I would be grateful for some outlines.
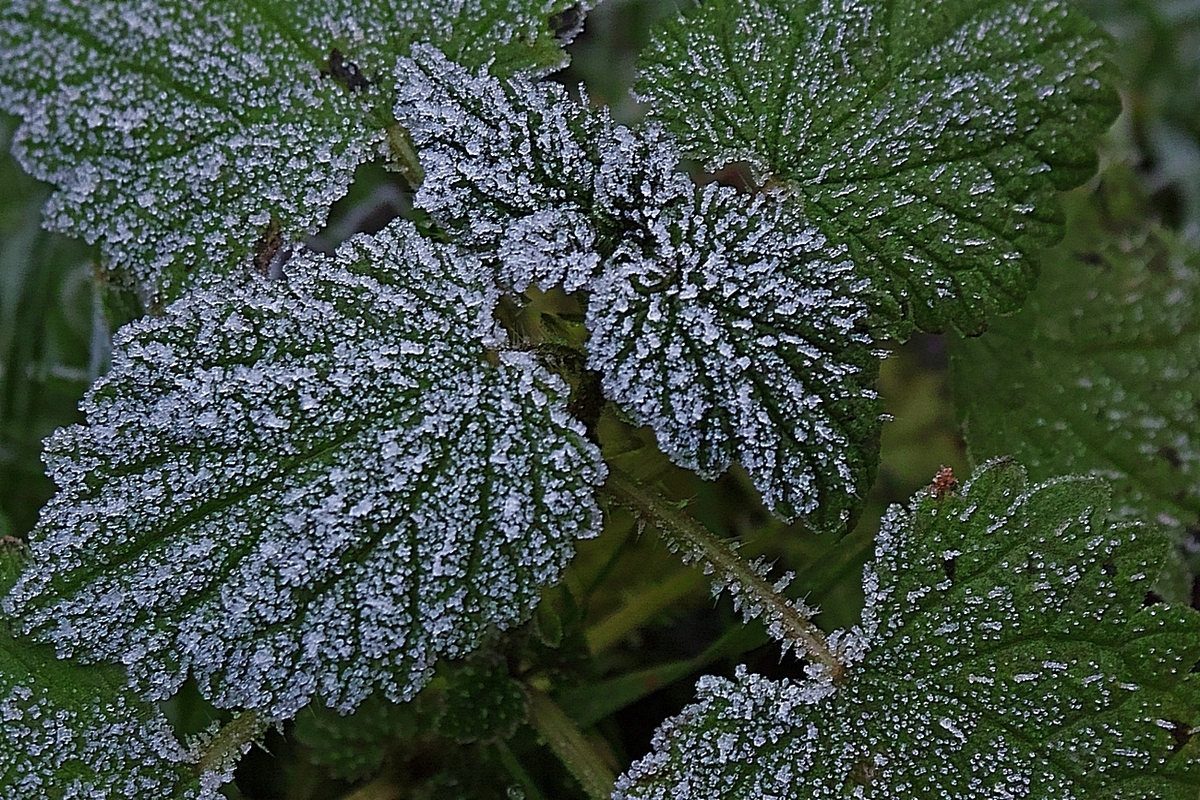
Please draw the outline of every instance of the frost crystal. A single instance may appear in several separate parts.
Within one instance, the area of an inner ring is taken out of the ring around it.
[[[591,490],[606,474],[597,449],[566,411],[566,387],[526,353],[505,350],[491,311],[496,299],[476,260],[454,247],[427,242],[407,223],[396,223],[374,237],[355,237],[334,258],[305,253],[292,259],[287,282],[260,279],[193,292],[169,308],[166,317],[139,321],[120,333],[113,369],[84,402],[89,423],[60,431],[48,443],[48,465],[60,491],[46,508],[33,538],[33,564],[4,603],[26,629],[66,654],[125,662],[137,687],[156,699],[172,693],[190,669],[216,705],[257,709],[271,719],[288,718],[315,696],[346,711],[378,687],[391,699],[407,699],[425,683],[438,657],[464,655],[491,629],[505,629],[526,619],[542,586],[558,578],[578,538],[595,534],[600,517]]]
[[[1014,310],[1034,280],[1033,254],[1062,234],[1054,192],[1085,180],[1094,168],[1093,142],[1120,109],[1104,56],[1106,38],[1064,0],[946,0],[898,3],[881,0],[732,0],[706,4],[662,29],[644,58],[640,92],[653,114],[678,135],[685,150],[714,169],[737,161],[748,162],[760,183],[788,187],[802,216],[832,240],[846,241],[857,268],[887,293],[882,305],[899,304],[923,327],[980,330],[998,312]]]
[[[160,711],[136,699],[121,683],[120,671],[106,667],[88,668],[57,662],[49,648],[13,638],[7,621],[0,621],[0,782],[5,800],[92,800],[96,798],[174,797],[183,800],[219,800],[222,796],[216,788],[232,779],[232,769],[195,774],[196,760],[183,750]],[[0,592],[7,590],[20,567],[21,554],[12,550],[10,540],[0,541]]]
[[[604,372],[604,390],[639,423],[653,427],[665,452],[680,464],[711,478],[740,460],[771,507],[783,516],[806,515],[832,527],[843,523],[860,488],[868,485],[875,464],[874,451],[861,445],[878,435],[879,411],[873,386],[876,360],[869,348],[870,339],[857,328],[866,315],[865,305],[854,296],[862,288],[848,276],[852,265],[817,230],[800,226],[769,196],[748,197],[712,184],[697,194],[693,203],[660,214],[639,237],[626,239],[605,263],[602,277],[594,281],[588,312],[590,367]]]
[[[1007,461],[987,464],[959,495],[917,494],[908,510],[890,510],[865,580],[867,606],[846,673],[841,679],[773,680],[739,671],[733,680],[706,676],[697,686],[699,701],[659,728],[649,754],[617,781],[615,800],[804,799],[864,798],[1087,800],[1100,797],[1154,797],[1163,800],[1194,800],[1200,772],[1196,742],[1200,616],[1192,609],[1142,604],[1163,553],[1162,540],[1144,529],[1106,523],[1108,487],[1095,478],[1068,478],[1028,487],[1022,469]]]
[[[874,389],[875,360],[864,332],[866,305],[854,298],[867,287],[851,278],[847,250],[786,213],[773,195],[747,199],[719,186],[698,190],[679,169],[679,155],[672,139],[656,126],[637,132],[612,124],[607,115],[570,102],[561,86],[518,79],[505,82],[455,66],[431,48],[414,48],[413,58],[400,64],[398,117],[411,130],[426,173],[417,201],[443,225],[480,252],[499,251],[499,282],[520,291],[531,285],[588,290],[589,367],[604,373],[603,389],[639,423],[652,426],[672,460],[711,478],[740,460],[771,507],[783,516],[808,515],[821,525],[840,526],[872,476],[879,421]]]
[[[486,253],[499,249],[501,277],[509,287],[523,289],[534,283],[547,288],[561,283],[577,289],[592,276],[599,258],[594,255],[596,232],[590,216],[596,169],[593,140],[600,131],[612,128],[604,112],[592,112],[569,98],[561,84],[534,82],[520,75],[505,84],[482,71],[475,74],[447,60],[436,48],[416,46],[411,59],[402,59],[397,69],[398,98],[395,116],[411,133],[426,176],[415,201],[467,245]]]
[[[235,272],[246,263],[273,222],[289,244],[318,229],[333,202],[344,193],[358,164],[375,157],[392,100],[390,85],[395,58],[415,39],[432,40],[468,64],[491,63],[496,70],[560,66],[564,58],[548,27],[548,19],[571,5],[561,0],[544,5],[523,0],[460,0],[446,4],[409,0],[314,0],[281,6],[210,0],[201,3],[17,0],[0,9],[0,108],[26,118],[13,149],[27,171],[58,186],[45,211],[49,227],[100,242],[107,266],[136,283],[147,300],[173,299],[197,271]]]
[[[1200,425],[1196,414],[1200,397],[1200,332],[1196,325],[1200,293],[1200,252],[1167,229],[1142,225],[1115,233],[1111,215],[1089,211],[1086,218],[1076,220],[1063,244],[1043,257],[1043,275],[1026,308],[1011,318],[1000,320],[982,337],[950,343],[954,395],[966,424],[970,451],[979,458],[1012,451],[1038,479],[1066,471],[1099,472],[1113,483],[1115,510],[1122,518],[1156,520],[1182,537],[1200,516]],[[1103,186],[1120,185],[1116,174],[1109,174]]]

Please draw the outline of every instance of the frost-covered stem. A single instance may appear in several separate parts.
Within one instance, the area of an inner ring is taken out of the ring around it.
[[[643,488],[631,479],[610,466],[610,473],[603,490],[615,501],[654,526],[673,548],[677,549],[689,563],[699,561],[714,573],[716,583],[726,586],[736,586],[743,598],[750,598],[763,608],[768,609],[771,620],[777,623],[788,640],[809,659],[826,667],[835,679],[845,670],[828,646],[825,634],[803,612],[803,607],[787,598],[752,565],[739,556],[728,544],[690,517],[680,513],[674,505],[660,496]]]
[[[616,778],[575,724],[552,699],[538,689],[527,685],[525,689],[530,722],[544,739],[557,756],[580,783],[591,800],[610,800]]]
[[[211,738],[200,745],[195,764],[197,773],[221,772],[225,765],[236,762],[250,744],[260,740],[269,726],[268,721],[254,711],[246,711],[237,715]]]
[[[693,571],[682,571],[665,581],[635,595],[629,599],[616,611],[587,630],[586,637],[591,653],[596,654],[602,652],[679,600],[697,590],[704,582],[704,578]]]
[[[397,122],[391,122],[386,129],[386,139],[388,150],[398,170],[413,189],[420,186],[424,179],[424,172],[409,132]]]

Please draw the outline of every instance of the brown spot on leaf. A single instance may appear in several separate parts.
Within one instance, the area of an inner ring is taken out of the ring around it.
[[[937,500],[941,500],[948,496],[956,493],[959,483],[951,468],[946,466],[941,466],[936,474],[933,481],[929,486],[929,493],[931,497]]]

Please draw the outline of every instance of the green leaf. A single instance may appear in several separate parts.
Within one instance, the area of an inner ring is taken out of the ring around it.
[[[48,226],[99,243],[107,266],[135,284],[150,303],[174,299],[198,271],[236,273],[254,264],[268,270],[275,249],[289,247],[322,226],[331,204],[345,193],[357,165],[377,157],[394,99],[392,66],[414,41],[432,40],[456,59],[508,73],[521,68],[552,69],[565,62],[549,21],[571,5],[565,0],[468,0],[451,8],[426,0],[319,0],[249,3],[216,0],[187,4],[149,0],[134,7],[112,0],[84,4],[54,0],[6,2],[0,16],[0,108],[25,117],[14,150],[29,173],[58,186],[45,211]]]
[[[408,222],[396,222],[374,237],[356,236],[331,257],[306,252],[289,262],[286,282],[255,278],[196,291],[170,307],[165,316],[136,322],[119,332],[113,368],[84,401],[89,423],[60,431],[46,445],[49,470],[59,488],[32,537],[33,565],[4,603],[26,630],[86,659],[124,661],[136,686],[156,700],[173,693],[190,670],[215,706],[252,708],[272,720],[289,718],[315,696],[346,712],[378,688],[394,701],[407,700],[427,681],[438,658],[464,655],[491,632],[527,620],[543,586],[558,579],[578,539],[596,534],[600,515],[591,491],[606,473],[598,451],[566,409],[566,387],[525,352],[509,350],[491,313],[497,298],[478,262],[457,248],[424,240]]]
[[[805,516],[821,527],[841,527],[871,483],[877,458],[880,410],[873,386],[878,362],[864,328],[868,309],[857,297],[867,282],[851,277],[847,252],[782,210],[774,195],[745,196],[725,187],[696,188],[680,171],[675,143],[658,128],[635,132],[568,100],[561,87],[469,73],[430,48],[414,48],[412,59],[401,62],[406,85],[396,114],[411,132],[427,174],[415,200],[449,230],[494,262],[499,283],[521,291],[532,285],[587,291],[588,367],[601,373],[604,392],[638,424],[653,427],[662,450],[677,464],[713,478],[740,461],[771,508],[784,517]]]
[[[593,283],[588,307],[589,367],[604,372],[603,389],[638,423],[653,426],[664,451],[677,463],[705,477],[717,477],[736,460],[748,471],[765,504],[783,518],[803,516],[819,528],[842,529],[869,487],[877,464],[881,408],[874,387],[879,361],[863,328],[866,309],[857,295],[864,287],[849,276],[850,264],[815,229],[801,227],[769,196],[748,197],[712,184],[696,194],[693,202],[657,215],[643,240],[627,239],[605,263],[605,273]]]
[[[878,302],[885,315],[895,316],[897,303],[923,329],[978,331],[996,314],[1016,309],[1036,274],[1029,256],[1061,235],[1061,218],[1053,193],[1083,181],[1094,169],[1093,141],[1115,117],[1119,106],[1104,53],[1105,38],[1066,2],[957,0],[934,2],[866,0],[832,3],[809,0],[721,0],[665,25],[645,55],[639,93],[691,154],[711,169],[746,161],[757,185],[786,187],[797,214],[835,243],[846,243],[859,271],[887,294]]]
[[[6,800],[84,800],[90,798],[170,797],[185,800],[219,800],[218,787],[232,779],[232,763],[198,777],[194,757],[179,744],[162,714],[124,688],[120,670],[108,667],[87,668],[56,660],[51,648],[15,638],[7,621],[0,621],[0,780]],[[14,540],[0,540],[0,591],[8,591],[20,570],[24,546]]]
[[[983,337],[951,341],[952,386],[972,457],[980,460],[1009,452],[1027,464],[1035,480],[1068,471],[1100,473],[1112,482],[1119,518],[1156,520],[1178,532],[1200,523],[1200,371],[1200,319],[1200,251],[1171,232],[1140,221],[1130,227],[1105,222],[1108,213],[1087,208],[1082,197],[1067,241],[1044,257],[1042,280],[1021,313],[997,322]]]
[[[1166,544],[1148,528],[1106,522],[1110,492],[1102,479],[1072,476],[1028,487],[1023,470],[1011,462],[989,462],[959,494],[942,483],[916,495],[907,510],[895,505],[885,518],[874,561],[864,579],[867,601],[861,626],[830,636],[844,664],[841,674],[809,668],[808,678],[774,680],[740,671],[733,680],[706,676],[698,685],[699,701],[665,723],[655,735],[652,752],[617,782],[616,800],[714,798],[1011,798],[1196,800],[1200,795],[1200,677],[1193,668],[1200,657],[1200,615],[1191,609],[1142,604]]]

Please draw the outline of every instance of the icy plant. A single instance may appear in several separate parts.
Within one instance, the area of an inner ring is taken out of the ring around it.
[[[87,419],[46,440],[47,471],[58,487],[26,545],[6,538],[0,651],[1,783],[4,798],[214,797],[264,728],[285,726],[340,778],[370,777],[402,741],[432,730],[454,742],[494,741],[514,786],[437,775],[419,791],[466,797],[517,796],[536,787],[504,743],[528,720],[591,798],[1195,798],[1200,796],[1200,621],[1190,609],[1141,604],[1165,556],[1159,534],[1128,520],[1170,513],[1122,484],[1112,523],[1109,490],[1099,476],[1027,479],[1013,462],[990,460],[961,490],[948,474],[882,522],[860,625],[826,635],[782,579],[614,464],[620,439],[645,426],[674,465],[714,479],[739,464],[773,514],[836,535],[859,514],[878,465],[882,407],[874,385],[884,344],[920,330],[977,333],[1021,304],[1032,287],[1038,253],[1064,232],[1056,194],[1094,172],[1093,143],[1117,112],[1105,38],[1064,1],[713,0],[661,26],[644,56],[637,90],[649,117],[632,128],[548,78],[588,9],[529,0],[224,2],[5,0],[0,6],[0,107],[23,118],[12,151],[30,173],[53,184],[46,224],[98,244],[105,290],[132,293],[149,313],[115,333],[111,367],[82,402]],[[530,668],[522,630],[552,651],[564,641],[564,618],[538,609],[585,541],[622,512],[647,525],[803,664],[804,679],[702,678],[696,703],[662,725],[649,753],[614,781],[610,761],[553,700],[552,667]],[[415,193],[412,211],[325,254],[305,244],[368,161],[397,172]],[[1185,432],[1166,433],[1200,392],[1177,394],[1156,418],[1149,398],[1112,406],[1149,422],[1130,430],[1144,452],[1168,446],[1193,488],[1200,461]],[[183,745],[158,704],[184,692],[237,717]],[[1182,308],[1194,294],[1195,264],[1184,259],[1136,300]],[[964,379],[977,452],[1022,448],[988,431]],[[746,173],[738,186],[689,177],[684,164]],[[1084,458],[1063,470],[1105,470]]]

